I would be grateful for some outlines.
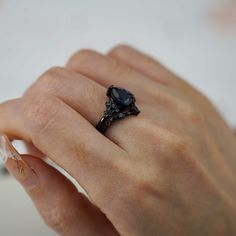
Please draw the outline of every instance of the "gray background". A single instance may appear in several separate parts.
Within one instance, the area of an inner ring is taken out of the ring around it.
[[[235,25],[224,26],[221,20],[212,16],[212,12],[220,6],[227,6],[227,0],[130,0],[108,1],[102,0],[94,1],[90,0],[64,1],[43,0],[39,1],[15,0],[0,0],[0,101],[17,97],[44,71],[48,68],[57,65],[63,65],[71,53],[80,48],[92,48],[104,52],[116,44],[122,42],[131,44],[151,54],[194,85],[202,90],[219,108],[231,126],[236,126],[236,112],[235,107],[236,95],[235,91],[236,85],[236,38]],[[27,236],[56,235],[44,225],[24,191],[15,181],[8,177],[0,176],[0,236]]]

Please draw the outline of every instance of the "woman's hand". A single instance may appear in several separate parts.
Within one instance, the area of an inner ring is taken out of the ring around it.
[[[196,90],[154,60],[127,46],[117,46],[107,56],[88,50],[81,51],[72,56],[65,68],[52,68],[42,75],[21,98],[10,101],[0,105],[0,131],[13,138],[21,139],[33,144],[37,149],[67,171],[86,191],[89,198],[78,192],[71,182],[39,158],[25,155],[21,164],[24,170],[20,172],[15,161],[8,159],[7,166],[11,173],[21,182],[32,199],[47,224],[62,235],[146,235],[236,235],[236,141],[234,135],[208,100]],[[111,84],[130,90],[135,96],[141,113],[137,116],[132,116],[116,122],[108,129],[104,136],[94,128],[105,110],[106,90]]]

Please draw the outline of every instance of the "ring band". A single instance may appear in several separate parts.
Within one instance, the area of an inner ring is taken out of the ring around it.
[[[104,133],[107,129],[114,121],[122,119],[130,115],[138,115],[141,111],[136,107],[135,103],[136,99],[132,93],[122,88],[116,87],[115,88],[112,84],[108,89],[106,94],[108,98],[108,100],[105,104],[106,108],[102,117],[96,127],[96,128],[99,132]]]

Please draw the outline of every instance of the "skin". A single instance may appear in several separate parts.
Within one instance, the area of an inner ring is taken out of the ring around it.
[[[24,170],[22,174],[19,170],[19,162],[9,159],[6,165],[9,170],[24,187],[47,224],[61,235],[125,235],[129,236],[150,235],[203,235],[236,235],[236,141],[233,133],[207,98],[155,60],[128,46],[119,45],[105,55],[89,50],[83,50],[76,53],[69,60],[65,68],[54,67],[48,70],[20,98],[0,104],[0,131],[12,138],[25,140],[37,156],[29,155],[22,156],[21,164]],[[103,113],[107,87],[111,84],[125,88],[134,93],[141,113],[137,116],[130,116],[113,124],[103,136],[94,128]],[[85,189],[86,195],[79,193],[72,183],[55,169],[44,162],[42,156],[47,156],[70,174]]]

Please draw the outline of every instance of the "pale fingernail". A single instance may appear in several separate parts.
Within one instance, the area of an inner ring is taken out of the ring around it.
[[[7,159],[12,155],[9,150],[9,145],[8,141],[9,142],[8,138],[4,135],[0,135],[0,160],[2,163],[6,163]]]
[[[27,164],[27,162],[22,159],[20,155],[12,145],[8,139],[5,135],[1,135],[0,138],[0,158],[2,162],[4,162],[8,170],[26,189],[30,189],[35,187],[36,186],[38,181],[38,177],[34,170]]]

